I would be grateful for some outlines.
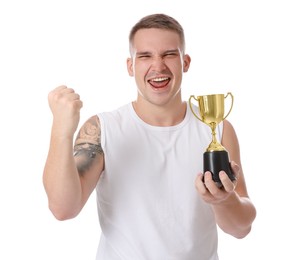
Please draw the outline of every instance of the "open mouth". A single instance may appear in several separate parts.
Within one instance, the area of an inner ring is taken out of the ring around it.
[[[153,86],[153,87],[158,89],[166,87],[170,81],[170,78],[168,77],[158,77],[160,78],[155,78],[148,81],[151,86]]]

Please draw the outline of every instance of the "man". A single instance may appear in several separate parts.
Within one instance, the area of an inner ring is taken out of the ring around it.
[[[57,219],[63,220],[72,218],[79,214],[92,192],[96,189],[99,216],[102,232],[96,260],[110,259],[159,260],[173,259],[184,260],[217,260],[217,225],[225,232],[241,239],[249,233],[256,214],[255,208],[248,195],[241,165],[237,136],[231,124],[226,119],[218,128],[218,137],[229,152],[233,171],[237,180],[232,182],[224,171],[219,173],[223,187],[219,188],[213,180],[210,172],[206,172],[203,183],[202,162],[199,150],[203,152],[212,139],[210,129],[193,116],[186,102],[182,101],[181,92],[182,74],[188,71],[191,60],[189,55],[185,54],[185,43],[183,27],[174,19],[164,14],[155,14],[144,17],[131,30],[129,40],[131,57],[127,59],[127,67],[129,75],[135,78],[138,91],[137,99],[111,112],[94,115],[83,124],[74,141],[74,135],[77,130],[82,102],[78,94],[72,89],[61,85],[49,93],[49,105],[53,114],[50,148],[44,171],[44,185],[48,196],[50,209]]]

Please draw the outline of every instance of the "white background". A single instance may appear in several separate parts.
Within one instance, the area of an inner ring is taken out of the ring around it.
[[[80,125],[90,116],[98,112],[111,110],[134,99],[136,91],[133,79],[128,76],[126,69],[126,59],[128,55],[128,34],[131,26],[143,16],[151,13],[162,12],[174,16],[185,28],[187,52],[192,58],[191,68],[184,76],[183,95],[186,100],[190,95],[233,92],[235,99],[234,107],[228,118],[234,125],[239,138],[243,165],[250,195],[257,208],[258,214],[251,233],[246,239],[238,240],[219,232],[219,252],[221,260],[272,259],[299,259],[297,242],[298,226],[298,131],[298,98],[297,93],[299,85],[299,9],[295,0],[272,1],[260,0],[243,1],[239,0],[186,1],[172,0],[128,0],[124,1],[60,0],[43,1],[0,0],[0,113],[1,118],[0,137],[1,150],[0,189],[0,259],[37,259],[41,260],[94,259],[100,234],[94,194],[78,217],[64,222],[56,221],[47,208],[47,201],[42,182],[42,174],[48,148],[52,116],[48,107],[47,96],[51,89],[62,84],[72,87],[80,94],[84,103]]]

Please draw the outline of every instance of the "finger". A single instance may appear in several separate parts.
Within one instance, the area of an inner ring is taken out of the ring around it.
[[[65,85],[60,85],[62,86],[59,86],[53,89],[50,93],[52,95],[56,95],[58,96],[68,94],[75,93],[75,90],[72,88],[70,88]]]
[[[53,89],[53,91],[59,91],[67,88],[67,86],[65,85],[61,85]]]
[[[195,184],[196,188],[200,194],[203,194],[207,192],[203,179],[203,177],[204,177],[202,173],[199,173],[195,181]]]
[[[68,100],[72,100],[77,101],[75,100],[80,100],[80,95],[76,93],[67,93],[67,96]]]
[[[227,192],[233,192],[235,189],[235,182],[232,182],[228,176],[224,171],[220,171],[219,173],[219,177],[223,185],[224,190]]]
[[[231,161],[230,166],[231,164],[231,168],[233,172],[236,182],[239,176],[240,168],[240,166],[238,164],[233,161]]]
[[[81,109],[83,106],[83,102],[80,100],[75,100],[74,103],[74,107],[78,108],[76,109]]]
[[[209,189],[211,187],[215,184],[213,178],[212,173],[208,171],[206,173],[205,171],[204,178],[204,182],[205,186]]]
[[[72,88],[63,88],[62,87],[61,92],[65,94],[75,93],[75,90]]]
[[[54,98],[54,96],[58,93],[60,93],[63,89],[68,88],[64,85],[60,85],[62,86],[59,86],[51,90],[48,94],[48,98],[49,100],[53,98]]]
[[[80,100],[80,95],[78,93],[77,94],[73,88],[63,88],[62,86],[62,88],[53,93],[53,96],[54,100],[58,100],[63,99],[67,101]]]
[[[204,181],[205,185],[208,190],[214,197],[218,197],[221,196],[222,192],[217,183],[213,180],[213,176],[211,172],[207,171],[204,176]]]
[[[68,99],[69,100],[80,100],[80,95],[78,93],[77,94],[73,88],[64,88],[66,89],[62,89],[62,94],[66,96]]]

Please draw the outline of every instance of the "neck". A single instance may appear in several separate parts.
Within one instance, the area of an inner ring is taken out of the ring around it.
[[[186,102],[181,101],[174,104],[170,104],[166,106],[161,106],[149,103],[149,102],[145,103],[137,99],[137,101],[132,102],[133,107],[136,113],[142,120],[148,124],[155,126],[173,126],[178,124],[184,120],[186,112]]]

